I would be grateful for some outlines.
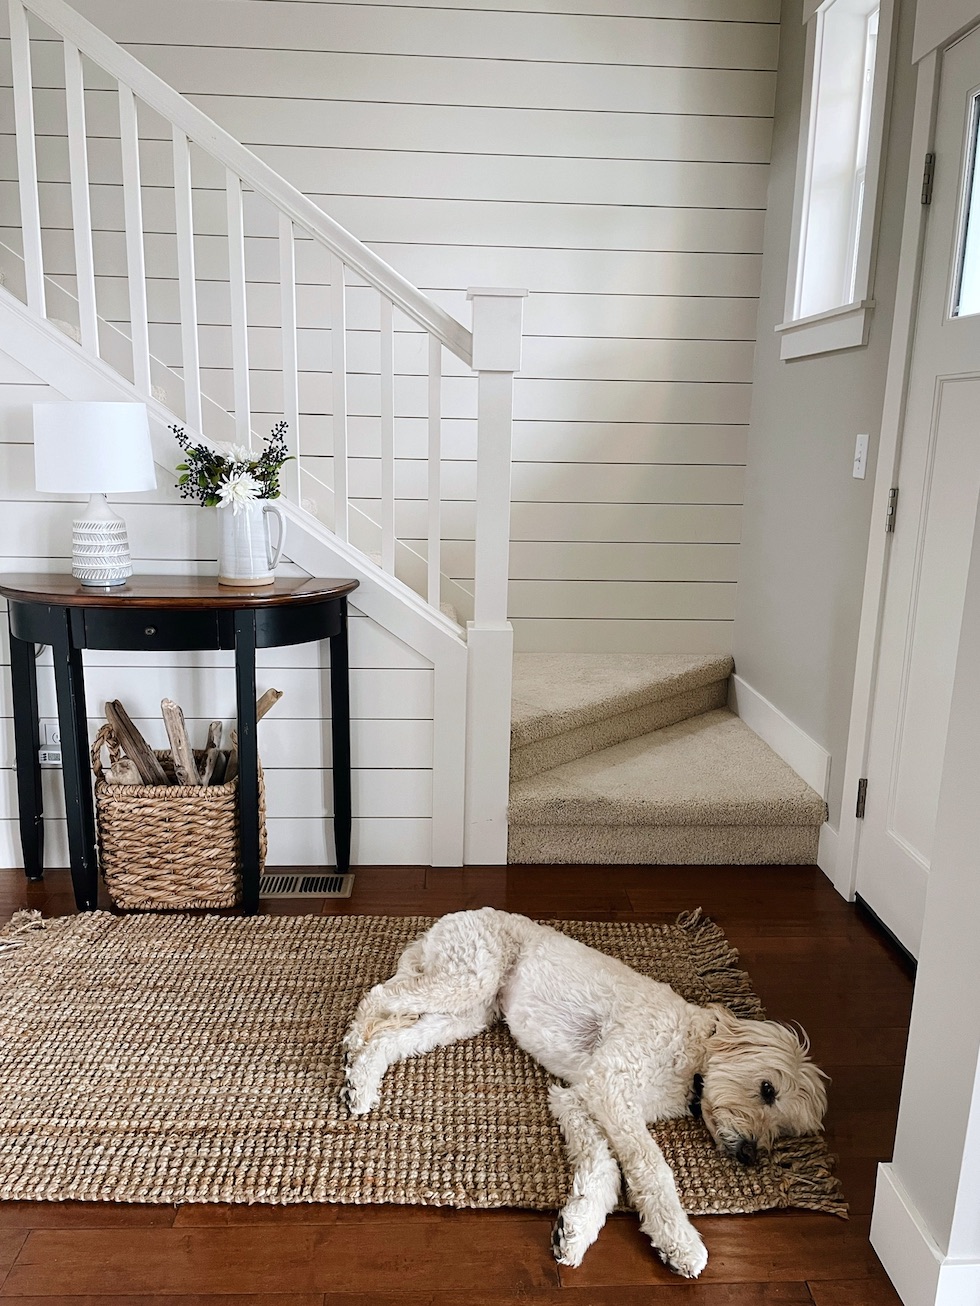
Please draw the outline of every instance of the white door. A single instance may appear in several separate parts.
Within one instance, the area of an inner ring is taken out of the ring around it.
[[[980,96],[980,27],[949,48],[943,59],[935,141],[935,189],[926,228],[906,419],[902,438],[897,523],[888,566],[869,748],[867,801],[858,854],[856,891],[908,950],[917,956],[933,840],[967,570],[980,490],[980,169],[976,168]]]

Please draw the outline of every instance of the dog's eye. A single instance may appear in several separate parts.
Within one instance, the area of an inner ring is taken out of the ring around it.
[[[770,1081],[764,1079],[760,1086],[760,1095],[765,1104],[770,1106],[774,1104],[777,1096],[776,1090]]]

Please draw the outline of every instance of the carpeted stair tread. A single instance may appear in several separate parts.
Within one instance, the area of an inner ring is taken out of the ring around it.
[[[512,828],[585,826],[622,827],[702,826],[707,827],[753,826],[757,828],[812,827],[815,831],[826,818],[825,802],[749,728],[728,710],[719,708],[518,781],[511,786],[509,815]]]
[[[561,654],[523,654],[515,655],[512,712],[512,744],[515,749],[683,694],[727,679],[733,670],[732,658],[720,655],[565,653]]]

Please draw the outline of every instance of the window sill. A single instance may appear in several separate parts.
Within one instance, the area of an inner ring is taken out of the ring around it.
[[[777,325],[774,330],[780,335],[780,359],[784,361],[864,346],[867,342],[871,314],[874,307],[874,300],[861,300],[823,313]]]

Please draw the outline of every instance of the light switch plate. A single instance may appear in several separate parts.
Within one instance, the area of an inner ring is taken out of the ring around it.
[[[857,434],[856,440],[852,476],[858,479],[864,479],[866,474],[869,439],[869,434]]]

